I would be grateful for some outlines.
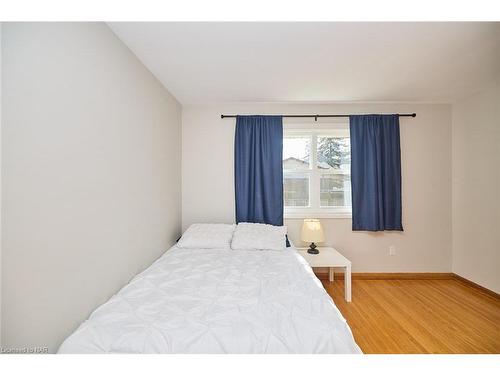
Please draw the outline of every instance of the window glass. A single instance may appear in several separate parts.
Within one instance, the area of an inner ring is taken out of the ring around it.
[[[292,207],[309,207],[309,176],[305,174],[302,175],[298,174],[288,175],[290,174],[284,174],[284,205]]]
[[[339,170],[349,172],[350,168],[350,138],[345,137],[317,136],[317,168],[321,170]]]
[[[283,164],[285,217],[287,213],[292,217],[300,215],[330,215],[350,213],[351,205],[350,152],[350,141],[348,129],[344,127],[338,127],[323,130],[309,129],[294,129],[284,134],[283,145]]]
[[[342,207],[351,206],[351,187],[350,176],[345,174],[322,174],[320,178],[320,207]]]
[[[283,141],[283,166],[284,170],[292,170],[309,169],[310,165],[310,159],[311,141],[310,137],[304,136],[286,136]]]

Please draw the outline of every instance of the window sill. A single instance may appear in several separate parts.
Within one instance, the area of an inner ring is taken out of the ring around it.
[[[284,211],[284,219],[302,219],[309,218],[324,219],[328,218],[335,219],[348,219],[352,218],[352,212],[350,211],[323,212],[321,211],[302,211],[304,212],[296,211],[290,212]]]

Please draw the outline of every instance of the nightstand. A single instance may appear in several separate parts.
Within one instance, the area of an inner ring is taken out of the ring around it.
[[[336,250],[331,247],[317,247],[320,253],[315,255],[307,253],[307,248],[297,248],[300,255],[308,262],[311,267],[329,267],[329,281],[334,281],[334,272],[333,268],[344,268],[345,298],[347,302],[351,302],[351,262]]]

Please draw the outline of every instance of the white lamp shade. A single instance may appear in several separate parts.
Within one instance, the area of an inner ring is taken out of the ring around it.
[[[322,242],[325,240],[324,233],[321,223],[318,219],[304,219],[301,233],[301,237],[302,241],[310,243],[315,242]]]

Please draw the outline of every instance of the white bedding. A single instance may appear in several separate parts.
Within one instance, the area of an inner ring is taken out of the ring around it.
[[[217,249],[180,249],[174,246],[147,269],[136,277],[107,302],[95,310],[91,315],[59,348],[59,353],[361,353],[346,322],[308,265],[294,248],[289,248],[284,251],[241,251]]]

